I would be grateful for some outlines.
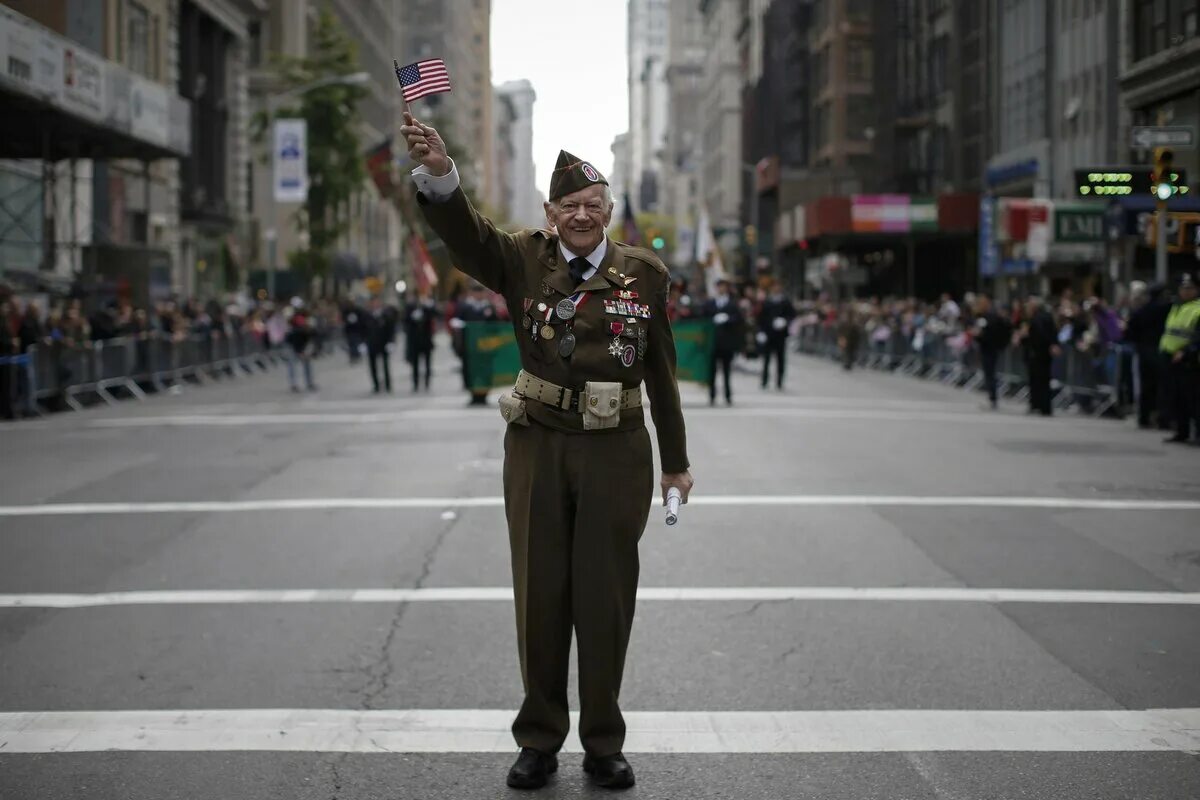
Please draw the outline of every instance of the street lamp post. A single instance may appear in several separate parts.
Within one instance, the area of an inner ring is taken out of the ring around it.
[[[280,105],[287,101],[303,95],[313,90],[333,85],[363,85],[370,82],[371,78],[369,73],[361,71],[344,75],[328,76],[278,94],[267,96],[266,101],[267,115],[274,125],[275,114]],[[270,300],[275,298],[277,263],[277,246],[279,235],[276,203],[273,176],[271,191],[267,193],[268,201],[268,214],[270,225],[265,234],[268,246],[268,256],[269,266],[267,282],[267,290]],[[272,136],[272,148],[275,140]]]

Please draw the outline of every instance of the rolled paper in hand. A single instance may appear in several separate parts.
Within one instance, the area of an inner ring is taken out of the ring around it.
[[[668,490],[667,497],[666,525],[671,526],[677,524],[679,510],[682,498],[681,492],[678,488],[672,487]]]

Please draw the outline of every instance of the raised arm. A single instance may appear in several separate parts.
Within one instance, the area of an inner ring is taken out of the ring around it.
[[[418,202],[427,221],[453,254],[458,268],[490,289],[505,296],[508,270],[519,268],[519,250],[516,236],[497,229],[490,221],[473,208],[462,189],[455,164],[448,154],[444,141],[433,127],[423,124],[406,111],[401,132],[407,143],[410,157],[420,165],[411,173],[418,190]]]

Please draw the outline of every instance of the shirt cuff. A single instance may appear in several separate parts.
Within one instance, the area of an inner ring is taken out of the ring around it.
[[[419,192],[432,202],[437,203],[447,201],[460,186],[460,178],[454,161],[450,158],[451,168],[445,176],[433,176],[426,165],[418,165],[411,174]]]

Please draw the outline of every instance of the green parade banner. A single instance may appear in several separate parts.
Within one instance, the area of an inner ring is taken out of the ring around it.
[[[519,351],[511,323],[506,321],[466,323],[463,331],[468,373],[472,390],[482,391],[499,387],[512,387],[521,368]],[[711,380],[711,356],[713,345],[713,328],[711,322],[706,320],[680,320],[673,324],[673,328],[677,357],[677,380],[706,384]]]

